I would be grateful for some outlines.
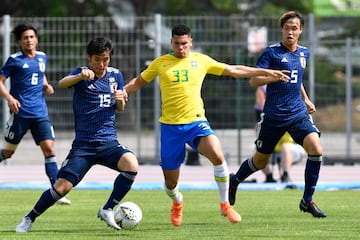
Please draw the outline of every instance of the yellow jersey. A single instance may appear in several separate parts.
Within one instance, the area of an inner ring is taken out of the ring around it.
[[[274,152],[281,152],[281,148],[282,144],[287,143],[293,143],[294,141],[288,132],[286,132],[281,138],[275,147]]]
[[[189,57],[183,59],[177,58],[171,53],[159,57],[152,61],[148,67],[141,73],[141,77],[147,82],[150,82],[154,80],[156,76],[159,76],[159,80],[161,95],[162,110],[159,121],[168,124],[186,124],[201,120],[206,120],[204,105],[201,95],[202,84],[206,74],[221,75],[224,70],[226,65],[225,63],[221,63],[204,54],[194,52],[189,54]]]

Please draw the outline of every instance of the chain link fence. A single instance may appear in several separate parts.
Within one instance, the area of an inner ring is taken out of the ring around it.
[[[106,36],[113,41],[114,49],[111,65],[120,69],[123,73],[126,82],[137,75],[156,56],[170,51],[171,27],[178,23],[184,23],[192,27],[193,51],[203,52],[220,61],[232,64],[243,64],[253,66],[264,47],[281,40],[278,17],[244,17],[240,16],[220,17],[215,16],[209,17],[172,17],[156,15],[147,17],[124,18],[120,19],[110,17],[72,18],[10,18],[6,15],[0,20],[3,27],[1,46],[3,50],[0,55],[5,60],[8,52],[12,53],[19,50],[14,38],[10,35],[9,46],[6,42],[10,34],[6,27],[7,23],[10,30],[17,24],[23,22],[31,22],[38,30],[39,43],[38,49],[48,54],[47,74],[49,82],[55,87],[55,94],[47,97],[50,117],[54,125],[58,141],[71,141],[73,136],[72,89],[59,89],[56,82],[74,68],[87,64],[85,47],[88,41],[98,35]],[[360,68],[360,51],[359,40],[353,38],[350,42],[350,53],[346,47],[346,40],[326,41],[319,39],[319,33],[313,16],[308,15],[300,44],[309,47],[313,56],[308,64],[307,77],[304,82],[312,100],[316,103],[318,112],[314,116],[317,126],[321,129],[325,158],[329,159],[329,163],[334,160],[341,160],[348,164],[356,162],[359,157],[360,131],[360,93],[358,72]],[[231,164],[237,164],[253,152],[255,135],[254,129],[255,119],[253,108],[255,89],[250,87],[247,79],[236,79],[207,75],[202,91],[208,119],[221,140],[227,160]],[[120,141],[134,149],[142,163],[158,163],[157,128],[157,118],[154,114],[161,104],[156,97],[155,84],[149,84],[138,93],[131,96],[126,110],[117,116],[117,125]],[[4,103],[0,120],[3,124],[7,109]]]

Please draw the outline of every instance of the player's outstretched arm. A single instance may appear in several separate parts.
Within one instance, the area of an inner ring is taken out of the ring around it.
[[[286,75],[287,71],[285,70],[281,71],[279,70],[275,70],[260,68],[251,67],[242,65],[226,65],[225,69],[224,70],[223,75],[235,77],[233,78],[243,78],[259,76],[267,76],[286,81],[288,81],[289,77],[289,76]]]
[[[131,80],[130,81],[130,82],[125,85],[125,90],[127,94],[131,94],[135,92],[139,89],[144,85],[148,83],[139,75]]]

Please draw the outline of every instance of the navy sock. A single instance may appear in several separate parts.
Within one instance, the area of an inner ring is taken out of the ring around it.
[[[306,202],[308,202],[312,201],[312,197],[314,193],[317,182],[319,177],[319,173],[321,164],[321,156],[310,156],[310,154],[306,163],[305,172],[305,184],[303,197]]]
[[[131,188],[137,174],[137,172],[121,172],[117,177],[114,182],[114,185],[113,190],[108,200],[104,206],[103,205],[103,209],[113,209],[115,205],[117,205],[124,197]]]
[[[255,172],[259,170],[259,169],[256,168],[253,163],[253,158],[249,158],[242,163],[240,167],[236,173],[234,177],[235,180],[239,183],[243,181],[249,176]]]
[[[34,207],[26,216],[28,217],[34,222],[36,218],[46,211],[46,210],[57,202],[57,200],[63,197],[57,193],[54,189],[51,188],[47,190],[43,192],[43,193],[37,202]]]
[[[51,185],[52,185],[56,182],[57,178],[58,171],[58,167],[57,165],[55,156],[50,156],[45,159],[45,171],[50,181]]]

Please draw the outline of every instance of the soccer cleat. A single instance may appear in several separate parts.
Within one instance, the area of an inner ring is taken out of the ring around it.
[[[107,209],[100,208],[98,212],[98,218],[99,218],[107,223],[108,226],[117,230],[119,230],[122,228],[117,225],[117,224],[114,217],[114,213],[112,209],[111,208]]]
[[[71,203],[71,201],[65,197],[64,197],[60,199],[55,203],[62,205],[70,205]]]
[[[174,226],[180,226],[182,222],[182,217],[183,201],[179,202],[174,202],[172,203],[171,216],[171,221]]]
[[[228,203],[230,202],[226,202],[224,203],[220,203],[221,213],[221,215],[226,216],[229,220],[230,222],[235,223],[239,222],[241,221],[241,217],[239,213],[237,213],[235,209]]]
[[[33,223],[31,219],[28,217],[23,217],[21,221],[16,227],[16,232],[19,233],[25,233],[30,231]]]
[[[238,185],[237,181],[235,184],[234,175],[233,173],[230,174],[229,187],[229,202],[232,207],[235,203],[236,199],[236,194]]]
[[[312,217],[323,218],[327,216],[326,213],[321,211],[317,206],[314,201],[306,202],[303,198],[300,202],[299,206],[300,210],[304,212],[308,212],[312,214],[314,216]]]
[[[286,183],[292,182],[291,181],[290,177],[286,174],[285,174],[281,176],[281,182]]]

